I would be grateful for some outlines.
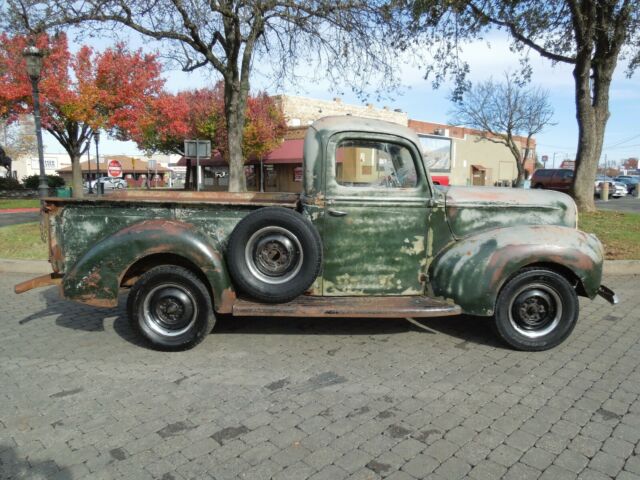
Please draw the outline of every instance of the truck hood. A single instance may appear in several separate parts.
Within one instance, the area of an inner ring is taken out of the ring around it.
[[[577,208],[572,198],[565,194],[547,190],[539,190],[504,188],[476,187],[451,187],[444,192],[447,217],[451,229],[454,236],[460,238],[487,230],[524,225],[556,225],[577,228]]]

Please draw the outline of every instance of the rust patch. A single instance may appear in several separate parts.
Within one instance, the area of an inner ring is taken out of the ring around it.
[[[58,276],[54,274],[47,274],[22,282],[14,286],[14,291],[16,294],[20,294],[30,290],[36,288],[53,285],[60,285],[62,282],[62,277]]]
[[[208,192],[178,191],[172,190],[170,191],[133,191],[115,192],[105,197],[76,199],[66,199],[51,198],[46,201],[55,204],[78,203],[101,204],[135,202],[136,204],[145,203],[178,204],[182,205],[191,204],[213,204],[259,206],[282,206],[292,208],[297,208],[299,201],[299,194],[268,192],[248,192],[244,193],[224,192]]]
[[[278,304],[266,304],[240,299],[236,300],[233,306],[233,314],[237,316],[275,316],[298,317],[342,317],[365,318],[389,318],[426,317],[456,315],[461,313],[460,307],[449,302],[437,299],[420,296],[392,296],[378,297],[374,296],[338,297],[301,296],[290,302]]]
[[[216,312],[221,313],[232,313],[233,309],[233,306],[237,299],[236,293],[232,289],[228,288],[222,291],[220,297],[220,304],[215,306]]]
[[[102,298],[97,298],[87,295],[76,297],[70,299],[74,301],[92,306],[104,308],[112,308],[117,306],[118,302],[117,298],[112,299]]]

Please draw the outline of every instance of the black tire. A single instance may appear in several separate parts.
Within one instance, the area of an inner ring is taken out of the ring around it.
[[[536,267],[522,270],[509,279],[501,290],[496,303],[495,326],[500,337],[513,348],[526,351],[540,351],[552,348],[563,342],[574,329],[579,315],[579,304],[576,292],[567,279],[553,271]]]
[[[163,265],[151,269],[139,278],[130,291],[127,303],[129,321],[133,329],[144,338],[155,348],[162,350],[183,350],[191,348],[203,341],[213,328],[215,321],[211,298],[208,289],[199,278],[186,268],[173,265]]]
[[[322,260],[322,244],[320,236],[312,223],[300,213],[282,207],[266,207],[252,212],[241,220],[230,235],[226,256],[229,272],[238,290],[247,295],[265,303],[280,303],[290,301],[305,292],[312,284],[320,272]]]
[[[533,187],[536,189],[542,189],[544,188],[542,184],[537,184]]]

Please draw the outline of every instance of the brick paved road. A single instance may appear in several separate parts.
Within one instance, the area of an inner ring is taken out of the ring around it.
[[[173,354],[154,352],[136,344],[121,309],[99,310],[57,300],[55,288],[14,295],[9,287],[26,276],[6,275],[0,279],[2,334],[0,341],[0,478],[159,478],[163,480],[189,478],[365,479],[385,477],[397,480],[416,478],[532,478],[559,479],[640,478],[640,277],[609,278],[607,283],[618,290],[624,303],[612,309],[602,300],[582,302],[583,316],[570,340],[552,352],[526,353],[510,351],[497,344],[484,319],[450,318],[411,323],[404,320],[333,320],[221,319],[217,333],[194,351]]]

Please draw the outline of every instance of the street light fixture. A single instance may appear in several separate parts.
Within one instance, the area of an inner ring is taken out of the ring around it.
[[[48,196],[48,185],[45,171],[41,120],[40,111],[39,84],[43,62],[44,52],[33,44],[24,49],[23,53],[26,63],[27,72],[31,82],[34,108],[34,120],[37,140],[39,167],[39,196],[41,199]]]
[[[89,194],[93,194],[92,181],[92,176],[90,158],[90,154],[91,140],[89,136],[87,150],[88,173],[88,192]],[[97,188],[97,183],[96,186]]]

